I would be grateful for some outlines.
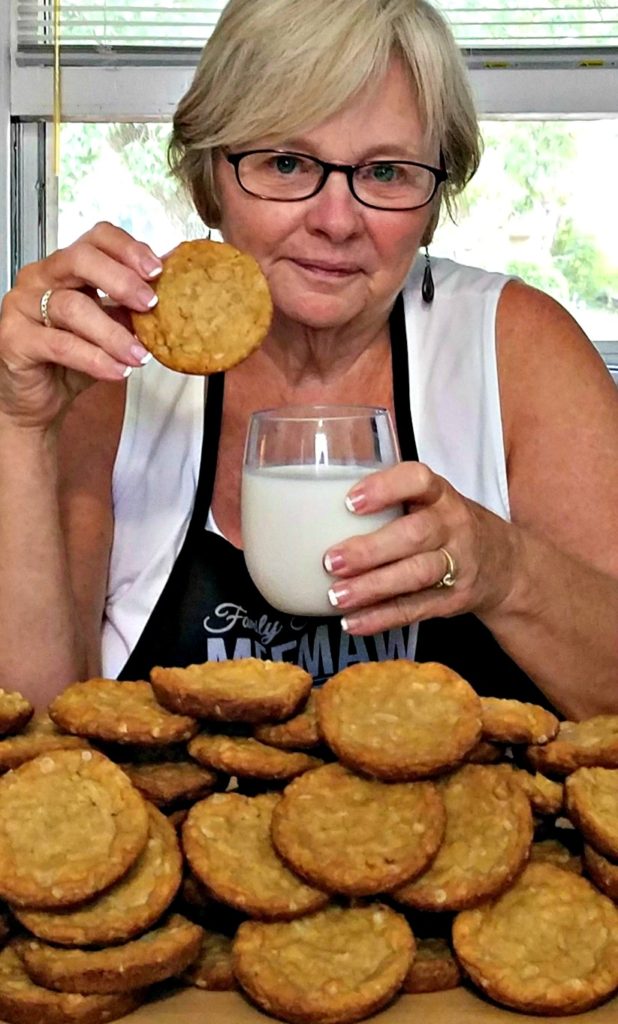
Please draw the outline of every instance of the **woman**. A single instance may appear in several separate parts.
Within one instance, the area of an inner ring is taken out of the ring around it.
[[[570,718],[618,710],[618,465],[613,448],[618,434],[618,398],[602,362],[569,315],[548,297],[514,280],[438,260],[426,270],[418,249],[430,242],[443,199],[448,203],[477,168],[478,142],[472,103],[456,46],[440,17],[422,0],[230,0],[175,118],[172,154],[206,224],[258,259],[268,279],[276,312],[263,347],[236,368],[207,382],[173,373],[150,361],[129,330],[127,309],[144,310],[156,300],[149,283],[162,264],[148,247],[108,224],[100,224],[72,245],[23,270],[4,303],[0,325],[0,404],[2,681],[44,703],[70,681],[102,673],[140,679],[152,665],[251,655],[297,660],[321,679],[354,660],[403,656],[440,660],[462,672],[481,692],[546,702]],[[254,409],[315,402],[382,405],[393,412],[404,462],[353,487],[348,498],[357,514],[403,502],[407,513],[370,537],[350,538],[324,554],[333,581],[329,598],[344,618],[297,623],[267,607],[248,580],[240,549],[239,484],[247,419]],[[118,306],[100,306],[96,287]]]

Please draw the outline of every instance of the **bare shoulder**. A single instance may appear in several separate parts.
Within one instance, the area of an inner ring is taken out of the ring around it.
[[[618,438],[618,391],[599,354],[569,313],[548,295],[515,280],[505,285],[497,311],[497,350],[500,389],[512,519],[537,531],[564,547],[606,569],[614,568],[618,573],[618,548],[614,514],[618,503],[618,460],[615,455]]]
[[[100,631],[106,594],[108,570],[113,534],[112,475],[123,422],[126,385],[122,382],[99,382],[78,397],[67,412],[59,438],[59,500],[70,575],[78,613],[89,651],[90,670],[93,675],[100,671]]]

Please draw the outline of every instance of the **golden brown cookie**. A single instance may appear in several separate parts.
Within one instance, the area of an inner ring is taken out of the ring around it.
[[[0,688],[0,735],[4,736],[18,732],[23,729],[33,716],[34,709],[31,703],[17,691],[10,691]]]
[[[14,945],[25,966],[27,973],[35,983],[56,991],[86,994],[103,994],[129,991],[146,987],[181,973],[199,954],[203,929],[178,914],[174,914],[155,929],[127,943],[98,950],[61,949],[30,938],[19,939]]]
[[[618,859],[618,769],[595,768],[580,768],[567,777],[565,784],[566,809],[571,820],[581,831],[589,844],[601,853],[613,860]]]
[[[0,778],[0,893],[9,903],[25,907],[51,908],[69,905],[87,899],[111,885],[128,870],[145,847],[148,833],[148,816],[145,802],[121,769],[98,752],[86,750],[59,750],[39,756]]]
[[[233,944],[233,961],[236,978],[252,999],[268,1013],[295,1024],[345,1024],[368,1016],[387,1003],[400,988],[414,954],[414,938],[403,916],[378,903],[362,907],[348,908],[332,907],[290,923],[268,923],[246,922],[241,925]]]
[[[202,937],[200,951],[197,957],[181,975],[182,981],[201,989],[212,991],[223,991],[232,990],[237,987],[232,965],[232,938],[223,934],[204,929]]]
[[[466,765],[437,784],[446,808],[446,830],[443,842],[430,867],[419,878],[392,892],[393,898],[402,904],[422,910],[457,910],[473,906],[505,889],[522,868],[527,859],[532,839],[532,816],[528,799],[519,785],[495,766]]]
[[[0,772],[14,769],[37,756],[59,749],[90,749],[90,745],[87,740],[63,733],[51,720],[45,711],[35,714],[19,734],[0,740]]]
[[[202,764],[233,775],[260,779],[285,780],[322,765],[323,761],[305,753],[277,749],[249,737],[221,735],[202,733],[188,743],[188,753]]]
[[[223,721],[261,722],[288,718],[308,696],[312,685],[312,677],[302,669],[288,663],[248,658],[192,665],[185,668],[152,668],[151,681],[158,699],[165,707],[178,712]]]
[[[468,753],[465,760],[469,763],[482,764],[492,764],[500,761],[504,754],[504,746],[481,739],[475,745]]]
[[[587,872],[598,889],[615,902],[618,902],[618,864],[611,861],[598,852],[592,847],[585,843],[583,854],[584,864]]]
[[[418,663],[402,660],[377,663],[361,663],[344,669],[326,682],[316,697],[320,732],[340,760],[350,768],[389,781],[409,781],[433,775],[461,762],[480,738],[480,701],[472,687],[456,673],[438,663]]]
[[[89,738],[120,743],[135,743],[152,746],[156,746],[188,740],[198,732],[199,724],[192,718],[172,713],[159,704],[150,683],[143,681],[119,681],[110,679],[95,678],[72,684],[54,699],[49,707],[49,715],[56,725],[67,732]]]
[[[319,888],[352,896],[371,895],[386,891],[402,884],[422,872],[434,857],[443,838],[446,817],[442,800],[436,787],[429,782],[387,783],[360,777],[339,764],[329,764],[305,774],[288,785],[273,812],[272,839],[276,850],[296,873]]]
[[[293,717],[283,722],[277,723],[264,723],[255,727],[253,731],[254,738],[261,742],[283,749],[299,750],[310,749],[318,745],[321,740],[318,727],[315,698],[312,692],[301,711]]]
[[[100,895],[76,907],[58,911],[30,910],[14,908],[14,913],[22,925],[35,935],[44,940],[66,946],[107,945],[126,941],[150,928],[169,907],[180,885],[182,869],[182,857],[176,832],[163,814],[152,805],[148,805],[149,831],[146,846],[132,868],[116,883]]]
[[[532,773],[509,764],[503,764],[494,766],[500,771],[510,774],[523,789],[530,801],[533,811],[539,815],[558,815],[562,810],[564,799],[564,789],[563,784],[547,778],[538,772]]]
[[[561,722],[555,739],[546,744],[528,746],[526,750],[527,761],[534,769],[551,774],[567,775],[580,767],[595,767],[618,768],[618,715],[605,714],[592,717],[580,722]]]
[[[482,738],[488,741],[507,744],[544,744],[555,737],[558,731],[559,721],[557,717],[547,710],[537,705],[516,700],[490,697],[481,697],[482,719]]]
[[[54,992],[31,981],[12,942],[0,952],[0,1017],[11,1024],[106,1024],[129,1013],[144,1001],[146,994],[138,991],[108,995],[81,995]]]
[[[184,373],[208,374],[226,370],[241,362],[259,346],[267,334],[272,316],[272,302],[268,284],[256,260],[249,254],[238,250],[229,244],[202,239],[183,242],[165,258],[161,275],[151,284],[158,297],[157,305],[149,312],[132,314],[133,327],[140,341],[165,366]]]
[[[548,838],[533,842],[530,851],[529,862],[543,862],[552,864],[580,875],[583,873],[581,856],[574,852],[557,838]]]
[[[527,1013],[552,1014],[574,1014],[595,1006],[618,989],[618,909],[586,880],[570,872],[546,863],[531,863],[514,885],[498,898],[457,916],[452,930],[455,953],[471,979],[496,1001]]]
[[[182,838],[186,857],[193,872],[215,898],[251,916],[274,920],[298,917],[325,906],[329,899],[329,895],[306,884],[288,869],[276,853],[271,842],[271,823],[273,810],[280,798],[279,794],[271,793],[248,797],[233,793],[212,795],[192,807],[182,828]]]
[[[121,766],[135,787],[148,800],[160,807],[167,807],[178,802],[193,802],[204,797],[220,786],[220,775],[189,761],[181,762],[165,762],[133,765],[124,763]]]
[[[402,990],[407,993],[418,993],[448,990],[458,986],[461,980],[461,971],[448,943],[442,938],[417,938],[416,954],[409,970],[404,979]]]

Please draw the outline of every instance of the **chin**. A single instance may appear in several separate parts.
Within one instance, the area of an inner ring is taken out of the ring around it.
[[[338,301],[330,297],[315,295],[307,295],[297,301],[290,301],[290,297],[283,297],[280,302],[273,296],[274,303],[281,316],[286,319],[314,330],[326,330],[339,328],[346,325],[360,315],[363,308],[362,304]]]

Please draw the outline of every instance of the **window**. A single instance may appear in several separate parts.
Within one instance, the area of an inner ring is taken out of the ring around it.
[[[483,126],[485,152],[479,173],[469,188],[455,225],[447,221],[440,226],[432,251],[468,262],[518,274],[562,300],[597,343],[610,363],[618,364],[618,207],[609,200],[608,186],[618,159],[618,8],[613,0],[525,0],[514,6],[503,0],[440,0],[467,58]],[[198,219],[166,175],[164,152],[173,107],[191,78],[200,44],[212,29],[225,0],[63,0],[61,7],[63,51],[63,124],[61,136],[61,172],[57,185],[50,172],[53,39],[52,0],[10,0],[10,8],[0,12],[0,40],[7,40],[0,81],[0,115],[7,130],[0,137],[0,241],[12,237],[12,268],[56,242],[63,244],[103,216],[147,238],[159,252],[203,231]],[[9,286],[7,273],[0,281],[0,294]]]

